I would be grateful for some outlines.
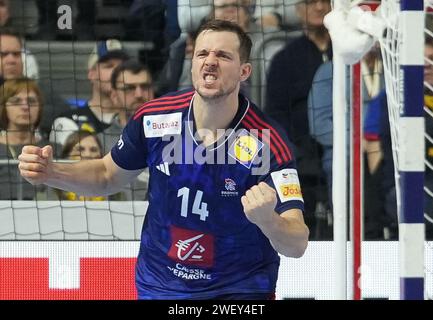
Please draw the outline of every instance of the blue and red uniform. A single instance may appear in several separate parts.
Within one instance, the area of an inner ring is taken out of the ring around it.
[[[256,225],[247,220],[240,199],[248,189],[262,181],[277,189],[278,195],[277,214],[296,207],[303,210],[303,202],[293,156],[288,139],[279,127],[243,96],[239,94],[239,108],[227,132],[213,145],[205,147],[195,138],[196,130],[192,108],[195,91],[182,91],[148,102],[139,109],[124,130],[118,143],[111,151],[112,158],[118,166],[127,170],[135,170],[149,167],[150,173],[149,192],[149,205],[142,230],[140,250],[136,268],[136,281],[139,299],[209,299],[227,296],[244,297],[265,297],[275,292],[279,263],[279,257],[267,238]]]

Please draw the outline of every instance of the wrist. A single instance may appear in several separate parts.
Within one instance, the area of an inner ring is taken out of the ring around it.
[[[258,219],[255,223],[262,231],[269,230],[271,230],[278,226],[279,220],[279,215],[273,210],[269,212],[270,213],[260,215],[260,219]]]

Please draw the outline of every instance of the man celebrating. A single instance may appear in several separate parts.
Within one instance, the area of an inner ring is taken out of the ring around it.
[[[52,148],[25,146],[19,158],[21,175],[33,184],[44,183],[57,188],[88,194],[107,194],[115,192],[146,167],[150,168],[149,205],[141,236],[141,246],[136,269],[136,285],[140,299],[270,299],[274,297],[279,265],[278,253],[292,257],[301,257],[307,247],[309,231],[303,220],[303,201],[296,169],[286,136],[245,97],[239,94],[240,83],[251,75],[251,66],[248,62],[252,42],[240,27],[230,22],[215,20],[205,24],[200,28],[195,44],[192,65],[192,77],[195,91],[182,91],[148,102],[138,110],[125,128],[117,144],[103,159],[83,161],[71,164],[52,163]],[[169,159],[172,149],[181,156],[173,161]],[[261,166],[270,170],[257,170]]]

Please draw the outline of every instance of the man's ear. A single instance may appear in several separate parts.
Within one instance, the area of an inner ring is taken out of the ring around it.
[[[241,71],[240,80],[242,81],[246,81],[249,77],[251,75],[252,69],[252,65],[249,63],[243,63],[241,67]]]

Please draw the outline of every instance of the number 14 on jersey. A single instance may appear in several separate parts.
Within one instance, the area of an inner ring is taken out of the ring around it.
[[[200,216],[200,220],[205,221],[209,214],[207,207],[207,203],[202,202],[203,191],[197,190],[192,206],[191,214],[195,214]],[[177,197],[182,197],[181,208],[181,216],[186,218],[188,215],[189,202],[190,188],[184,187],[178,190]]]

